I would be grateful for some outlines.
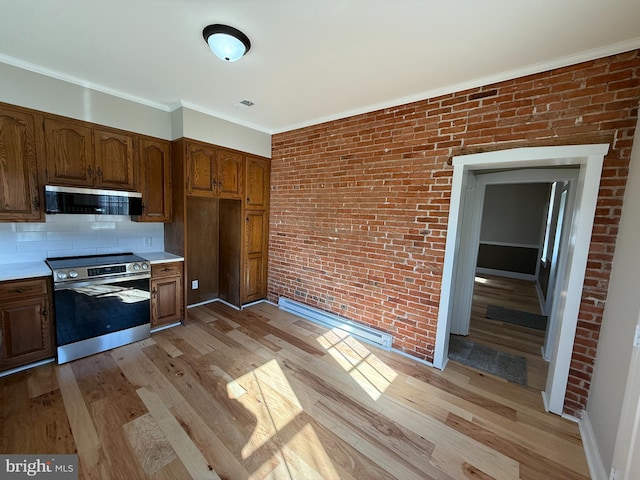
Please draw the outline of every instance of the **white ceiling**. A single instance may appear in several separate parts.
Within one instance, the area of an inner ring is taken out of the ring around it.
[[[272,134],[332,119],[425,98],[640,47],[640,0],[0,0],[0,62],[8,63],[151,105],[169,111],[182,105]],[[202,28],[211,23],[224,23],[240,29],[251,39],[252,49],[237,63],[224,63],[211,53],[202,36]],[[245,98],[256,103],[248,110],[233,105]]]

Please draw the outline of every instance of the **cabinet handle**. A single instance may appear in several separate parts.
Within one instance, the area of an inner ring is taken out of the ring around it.
[[[248,203],[250,203],[250,199],[248,196],[246,199],[247,204]]]
[[[96,174],[98,177],[102,177],[102,175],[101,166],[100,168],[99,166],[96,172]]]
[[[142,204],[142,210],[143,212],[146,210],[146,206],[143,202]]]
[[[90,165],[89,167],[88,165],[87,169],[87,173],[89,178],[91,178],[93,174],[93,171]]]
[[[35,210],[39,210],[40,208],[40,201],[39,197],[35,197],[32,203],[34,211]]]
[[[42,312],[42,316],[47,317],[48,315],[48,310],[46,309],[45,308]]]
[[[167,267],[164,267],[162,271],[166,272],[171,271],[171,269]]]
[[[222,181],[218,182],[218,185],[221,189],[222,185],[222,182],[220,182]]]
[[[154,297],[154,299],[157,295],[157,290],[154,288],[152,291],[152,297]]]

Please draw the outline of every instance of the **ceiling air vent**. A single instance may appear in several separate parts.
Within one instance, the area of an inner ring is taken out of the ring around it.
[[[255,105],[255,103],[249,100],[246,100],[246,99],[234,104],[234,106],[238,108],[245,109],[249,108]]]

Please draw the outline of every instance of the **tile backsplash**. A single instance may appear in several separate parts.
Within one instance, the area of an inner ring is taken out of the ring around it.
[[[46,223],[0,223],[0,264],[37,261],[51,257],[108,253],[133,252],[138,253],[164,251],[164,223],[142,223],[134,222],[127,216],[89,215],[46,215]]]

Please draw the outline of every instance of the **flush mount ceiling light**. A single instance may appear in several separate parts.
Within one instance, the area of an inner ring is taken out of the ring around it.
[[[251,46],[249,38],[242,32],[230,26],[218,24],[214,24],[204,28],[203,33],[204,38],[215,55],[226,61],[233,62],[238,60],[248,52]]]

